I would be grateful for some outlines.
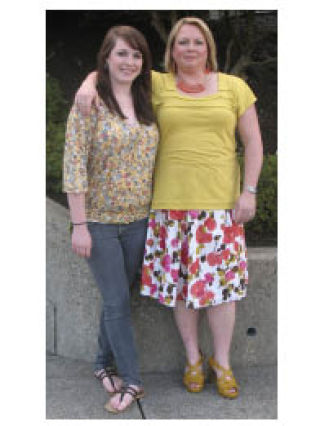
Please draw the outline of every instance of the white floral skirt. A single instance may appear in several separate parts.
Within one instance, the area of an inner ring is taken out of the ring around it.
[[[247,263],[247,253],[243,226],[236,223],[233,218],[234,210],[190,210],[186,211],[174,210],[155,210],[150,213],[142,272],[141,291],[142,295],[158,299],[160,303],[171,307],[175,306],[177,300],[184,300],[187,307],[196,309],[238,300],[245,297],[248,280]]]

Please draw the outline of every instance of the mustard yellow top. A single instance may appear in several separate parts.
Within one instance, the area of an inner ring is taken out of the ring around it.
[[[257,99],[249,87],[241,78],[223,73],[218,72],[218,88],[217,93],[199,98],[183,95],[177,91],[173,74],[152,72],[153,107],[156,115],[160,134],[160,142],[157,154],[154,178],[154,189],[152,205],[152,209],[228,209],[233,208],[236,200],[240,194],[240,178],[239,165],[236,153],[235,131],[238,119],[253,102]]]

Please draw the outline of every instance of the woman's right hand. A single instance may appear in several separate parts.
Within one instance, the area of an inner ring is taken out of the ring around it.
[[[85,79],[76,93],[75,98],[75,102],[82,114],[86,116],[90,114],[91,105],[95,105],[99,109],[100,103],[98,93],[95,86],[96,78],[96,72],[92,72]]]
[[[88,229],[86,225],[76,225],[78,226],[74,226],[71,239],[72,245],[72,251],[79,256],[89,258],[91,254],[92,242],[91,236]]]

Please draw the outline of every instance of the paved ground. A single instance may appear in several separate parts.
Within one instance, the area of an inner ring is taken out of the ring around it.
[[[146,393],[143,406],[147,419],[277,419],[277,374],[275,366],[265,366],[263,367],[239,368],[234,370],[241,387],[240,396],[235,400],[227,400],[219,396],[211,384],[207,384],[202,392],[198,394],[190,394],[184,388],[181,382],[181,374],[177,372],[168,374],[147,374],[143,376]],[[116,416],[108,413],[103,407],[107,399],[107,395],[102,388],[100,383],[92,376],[91,364],[86,362],[48,355],[47,360],[47,419],[137,419],[141,418],[136,404],[126,412]]]

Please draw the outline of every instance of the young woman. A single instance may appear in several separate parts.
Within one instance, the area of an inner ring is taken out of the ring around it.
[[[243,224],[254,217],[256,208],[256,189],[263,159],[262,141],[255,106],[256,97],[246,83],[238,77],[219,72],[217,67],[215,42],[207,25],[199,18],[187,17],[178,21],[171,30],[166,47],[165,58],[166,73],[152,72],[152,101],[161,136],[155,169],[153,198],[147,236],[142,277],[142,294],[158,299],[160,303],[173,308],[177,325],[185,348],[187,361],[183,381],[189,392],[200,392],[204,385],[204,357],[199,348],[198,337],[198,317],[200,308],[205,308],[212,336],[212,355],[209,359],[210,370],[216,381],[218,391],[223,397],[234,398],[238,396],[238,386],[231,369],[229,357],[235,318],[236,302],[246,296],[248,279],[247,256]],[[95,96],[94,85],[95,74],[91,73],[77,97],[86,112]],[[237,128],[245,148],[244,185],[240,193],[239,165],[237,160],[235,134]]]
[[[98,342],[98,351],[95,363],[95,376],[101,380],[106,390],[115,394],[105,406],[108,411],[116,413],[124,410],[135,400],[143,397],[144,393],[138,366],[138,360],[131,322],[129,289],[142,262],[151,196],[152,176],[158,139],[158,133],[152,113],[150,87],[150,76],[151,56],[145,39],[141,33],[132,27],[121,26],[111,28],[106,35],[98,55],[97,90],[102,101],[99,108],[92,107],[90,113],[85,118],[76,105],[72,106],[67,125],[64,164],[64,189],[67,193],[73,227],[72,236],[72,249],[78,256],[86,257],[103,299]]]

